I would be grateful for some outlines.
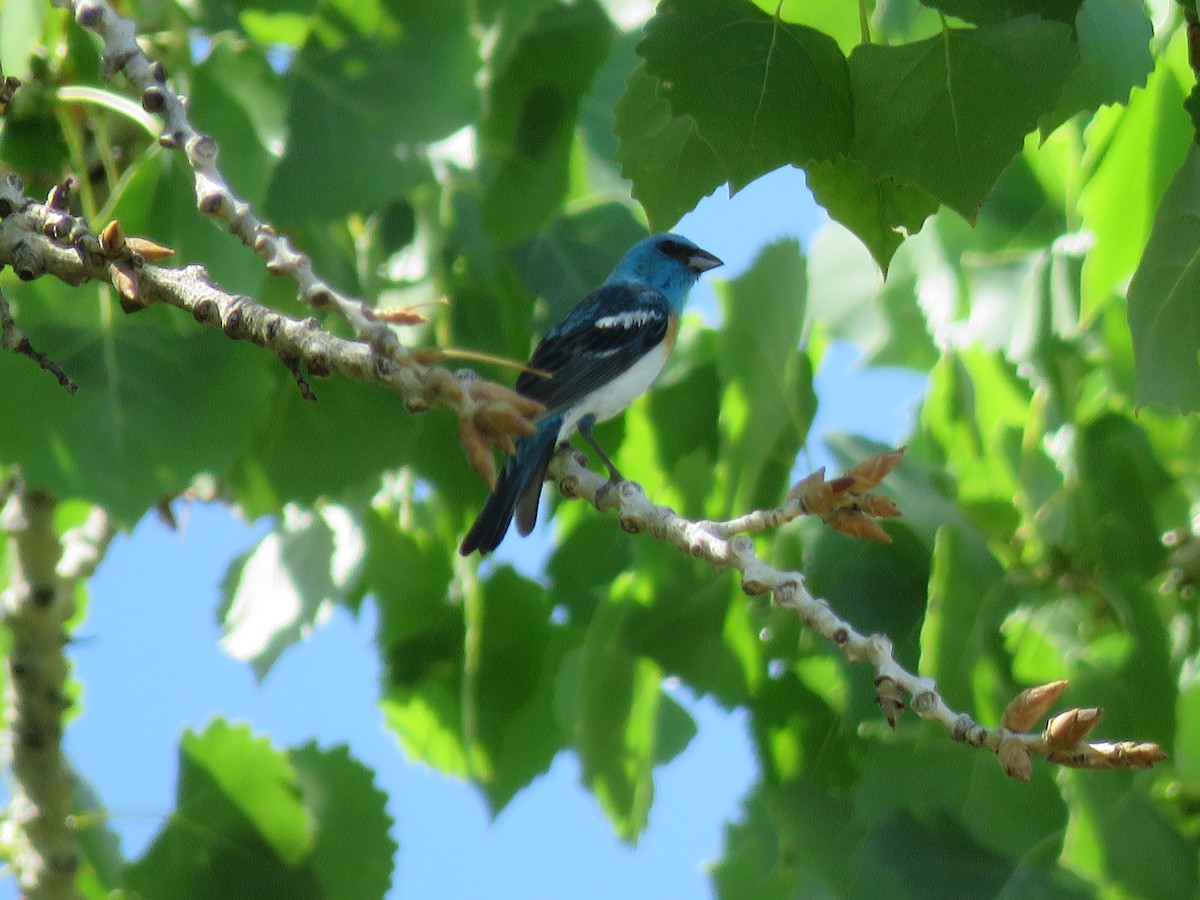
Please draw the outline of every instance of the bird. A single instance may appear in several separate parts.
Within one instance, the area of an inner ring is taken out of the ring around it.
[[[662,370],[675,342],[681,313],[689,293],[701,274],[722,265],[722,261],[681,235],[668,233],[646,236],[627,251],[607,278],[558,322],[538,344],[513,389],[546,407],[535,422],[536,432],[516,442],[516,452],[507,458],[494,488],[460,546],[463,557],[479,549],[482,556],[494,550],[504,538],[515,515],[520,534],[528,535],[535,525],[542,485],[549,465],[557,449],[577,430],[597,452],[613,483],[625,480],[592,435],[593,425],[618,415],[650,386]]]

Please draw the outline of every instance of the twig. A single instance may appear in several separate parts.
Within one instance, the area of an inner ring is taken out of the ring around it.
[[[103,41],[102,61],[106,75],[123,74],[141,97],[143,109],[162,118],[164,126],[158,142],[164,147],[183,151],[193,171],[198,210],[221,223],[257,254],[272,274],[289,276],[296,282],[301,300],[314,309],[335,308],[353,328],[355,334],[383,355],[393,355],[401,350],[397,337],[363,301],[337,291],[314,272],[310,259],[253,212],[250,204],[236,196],[217,166],[219,146],[211,136],[197,131],[189,119],[184,99],[170,88],[162,62],[149,60],[136,41],[136,23],[116,13],[105,0],[55,0],[56,5],[72,8],[77,23],[97,34]]]
[[[1033,754],[1060,765],[1084,768],[1144,768],[1166,758],[1157,744],[1144,742],[1089,743],[1084,739],[1099,719],[1099,710],[1072,710],[1052,718],[1044,732],[1034,733],[1001,724],[991,729],[946,706],[934,681],[908,671],[894,659],[891,640],[884,634],[863,635],[807,589],[802,572],[777,570],[756,557],[753,540],[743,535],[731,536],[735,531],[756,530],[766,522],[786,520],[800,513],[790,506],[766,512],[760,522],[753,514],[723,523],[687,520],[669,507],[651,503],[638,483],[627,481],[615,485],[586,468],[586,459],[572,452],[559,453],[549,470],[565,497],[582,498],[600,510],[615,509],[621,528],[630,533],[648,532],[653,537],[720,568],[731,567],[740,573],[743,591],[750,596],[772,595],[773,603],[796,614],[804,624],[840,649],[850,663],[869,663],[876,672],[877,701],[893,727],[907,697],[918,716],[938,722],[953,739],[973,747],[985,747],[997,754],[1007,775],[1025,780],[1030,776],[1029,756]],[[1007,724],[1027,727],[1039,716],[1013,716]],[[1009,705],[1012,709],[1028,703],[1023,693]]]
[[[97,237],[83,220],[66,212],[67,183],[55,187],[44,204],[25,197],[20,179],[11,174],[0,179],[0,265],[9,264],[23,281],[49,275],[75,286],[94,279],[111,284],[121,297],[123,308],[131,312],[158,301],[187,311],[201,324],[218,328],[234,340],[246,340],[270,350],[296,376],[302,370],[316,379],[336,372],[362,381],[380,384],[401,394],[412,413],[443,405],[454,410],[468,434],[480,436],[488,445],[503,445],[507,437],[524,433],[530,417],[542,407],[498,384],[478,378],[472,371],[456,373],[433,362],[445,356],[440,348],[399,349],[385,356],[374,343],[332,335],[314,317],[300,320],[285,316],[246,296],[229,293],[214,283],[203,266],[191,265],[178,270],[148,263],[137,249],[155,245],[140,239],[124,237],[112,223]],[[313,395],[304,375],[296,380],[302,393]]]
[[[34,348],[25,332],[16,324],[9,305],[2,292],[0,292],[0,344],[5,350],[27,356],[43,369],[55,376],[61,386],[70,393],[75,393],[79,386],[70,378],[59,364]]]

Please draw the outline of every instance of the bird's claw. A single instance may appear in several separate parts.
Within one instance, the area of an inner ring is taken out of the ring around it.
[[[619,473],[612,473],[607,481],[596,490],[596,503],[598,507],[602,506],[603,502],[608,496],[612,492],[625,480]]]

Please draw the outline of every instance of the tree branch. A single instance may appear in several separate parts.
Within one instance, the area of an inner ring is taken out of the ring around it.
[[[126,239],[110,226],[98,237],[83,219],[68,214],[61,199],[67,185],[56,186],[44,204],[25,197],[21,179],[10,174],[0,179],[0,265],[10,264],[20,279],[27,281],[48,275],[74,286],[94,279],[113,285],[129,313],[156,301],[187,311],[201,324],[218,328],[234,340],[245,340],[270,350],[295,376],[303,394],[313,397],[302,370],[317,378],[339,373],[358,380],[382,385],[400,393],[413,413],[441,405],[453,409],[460,418],[459,437],[499,446],[528,430],[527,418],[543,408],[506,387],[481,379],[468,369],[456,373],[435,363],[445,355],[437,348],[381,350],[377,341],[344,338],[330,333],[313,317],[300,320],[285,316],[247,296],[227,292],[214,283],[204,267],[193,264],[178,270],[148,263],[137,250],[150,242]]]
[[[183,151],[193,171],[198,210],[225,226],[258,255],[272,274],[289,276],[296,282],[301,300],[314,309],[335,308],[353,328],[355,335],[385,356],[401,351],[397,337],[362,300],[338,292],[314,272],[310,259],[296,249],[268,223],[257,217],[249,203],[236,196],[217,166],[219,146],[211,136],[197,131],[188,117],[185,99],[172,90],[161,62],[149,60],[136,41],[136,23],[116,13],[105,0],[54,0],[55,5],[71,8],[79,25],[96,33],[103,41],[102,61],[107,77],[122,73],[140,95],[143,109],[162,118],[164,126],[158,142],[165,148]]]
[[[75,583],[92,574],[114,534],[107,516],[97,508],[80,527],[59,538],[53,526],[55,502],[46,492],[25,489],[17,476],[6,483],[0,526],[8,536],[12,561],[10,581],[2,599],[4,620],[12,635],[12,647],[8,655],[6,695],[7,749],[15,783],[6,818],[12,826],[13,864],[24,895],[33,898],[77,898],[75,879],[83,855],[69,817],[75,801],[75,779],[62,752],[63,716],[71,704],[64,687],[69,673],[64,623],[73,616]]]
[[[743,592],[752,597],[770,593],[775,604],[796,614],[806,626],[839,648],[850,663],[866,663],[874,667],[878,703],[893,728],[908,696],[917,715],[939,723],[953,739],[973,747],[984,747],[996,753],[1007,775],[1027,781],[1031,773],[1031,754],[1060,765],[1090,769],[1148,767],[1167,758],[1157,744],[1145,742],[1088,743],[1085,739],[1102,714],[1100,710],[1072,709],[1053,717],[1040,734],[1026,730],[1049,709],[1046,685],[1028,690],[1013,700],[1005,714],[1005,723],[989,728],[950,708],[941,697],[933,680],[907,671],[894,657],[891,640],[884,634],[863,635],[807,589],[802,572],[777,570],[757,557],[752,539],[735,531],[759,529],[755,513],[724,523],[688,520],[667,506],[652,504],[638,483],[627,481],[615,485],[586,468],[586,459],[569,450],[559,453],[548,471],[566,498],[582,498],[601,511],[615,510],[622,529],[630,533],[646,533],[718,568],[732,567],[741,574]],[[792,504],[777,511],[765,511],[763,522],[787,520],[801,514]]]
[[[122,73],[140,94],[143,107],[163,118],[162,146],[183,151],[193,171],[198,208],[230,229],[265,262],[268,271],[295,279],[301,299],[314,309],[335,308],[354,329],[355,341],[329,334],[314,319],[290,319],[245,297],[220,290],[199,265],[174,270],[152,265],[125,247],[106,246],[81,223],[53,206],[16,198],[0,225],[0,262],[9,262],[23,279],[50,274],[74,285],[90,278],[109,282],[132,307],[160,301],[188,311],[200,322],[269,349],[293,372],[303,392],[307,386],[302,370],[319,377],[334,372],[388,386],[403,394],[414,411],[438,404],[454,408],[460,417],[459,438],[475,467],[489,480],[495,477],[490,445],[505,446],[528,425],[524,418],[538,411],[513,392],[485,381],[463,380],[436,364],[438,351],[405,350],[389,327],[361,300],[341,294],[316,276],[309,261],[233,193],[217,167],[218,144],[191,126],[183,99],[170,90],[161,64],[148,59],[136,42],[133,22],[115,13],[105,0],[55,0],[104,41],[103,61],[108,74]],[[757,559],[752,540],[738,533],[762,531],[813,511],[803,495],[793,492],[783,506],[720,523],[687,521],[667,507],[651,504],[638,485],[625,481],[612,490],[570,454],[558,456],[551,471],[565,495],[583,497],[600,509],[616,508],[621,526],[629,532],[645,531],[693,556],[739,570],[746,594],[771,594],[776,604],[792,611],[820,635],[840,648],[850,662],[867,662],[876,670],[877,701],[893,726],[908,697],[918,715],[939,722],[955,740],[994,751],[1012,777],[1029,778],[1031,753],[1060,764],[1093,768],[1146,766],[1165,758],[1157,745],[1145,743],[1088,743],[1083,739],[1099,719],[1099,710],[1073,710],[1054,718],[1041,734],[1012,726],[1023,717],[1006,713],[1006,723],[990,729],[945,705],[933,681],[906,671],[895,659],[886,635],[862,635],[806,589],[802,573],[777,570]],[[822,518],[850,534],[886,511],[858,506],[857,493],[841,483],[835,490],[854,495]],[[1009,707],[1028,711],[1031,702],[1023,693]],[[0,215],[6,214],[4,188],[0,184]],[[860,537],[887,537],[875,524],[878,533],[857,532]]]

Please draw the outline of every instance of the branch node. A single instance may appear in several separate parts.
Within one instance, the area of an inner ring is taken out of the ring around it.
[[[622,530],[630,534],[639,534],[643,529],[641,523],[636,516],[631,516],[623,515],[618,518],[618,523]]]
[[[158,141],[161,147],[170,150],[178,150],[183,146],[184,136],[184,132],[180,129],[168,130],[159,135]]]
[[[938,692],[931,690],[923,690],[913,695],[912,700],[912,707],[918,714],[924,716],[935,708],[939,700]]]
[[[955,719],[950,732],[953,739],[973,747],[979,747],[984,745],[987,735],[987,730],[974,721],[969,715],[961,714]]]
[[[876,701],[884,715],[890,727],[896,729],[900,712],[905,708],[902,691],[899,684],[892,678],[886,675],[879,675],[874,681],[876,689]]]
[[[161,83],[149,85],[143,92],[141,99],[141,105],[147,112],[154,113],[162,112],[166,105],[166,93]]]
[[[75,6],[75,17],[80,26],[87,29],[96,29],[102,26],[103,19],[106,8],[103,3],[97,2],[97,0],[81,0]]]
[[[562,477],[559,481],[559,490],[562,497],[569,499],[576,499],[581,496],[580,483],[576,476],[568,474]]]
[[[774,589],[774,599],[777,604],[782,605],[787,605],[793,602],[799,590],[799,583],[793,579],[781,581]],[[846,638],[842,639],[841,643],[844,643]]]
[[[221,217],[228,201],[225,193],[215,187],[203,191],[198,197],[197,204],[201,213],[214,217]],[[266,267],[271,271],[269,262]],[[271,274],[278,274],[276,271]]]
[[[74,176],[68,176],[52,188],[47,197],[47,205],[55,211],[65,213],[69,211],[70,203],[77,186],[77,181]]]
[[[1023,742],[1012,736],[1006,736],[1001,741],[997,750],[997,756],[1001,766],[1006,775],[1020,781],[1029,782],[1032,772],[1032,760],[1029,750]]]
[[[187,142],[186,151],[190,162],[194,168],[209,168],[216,162],[218,155],[218,144],[209,134],[197,133]]]

